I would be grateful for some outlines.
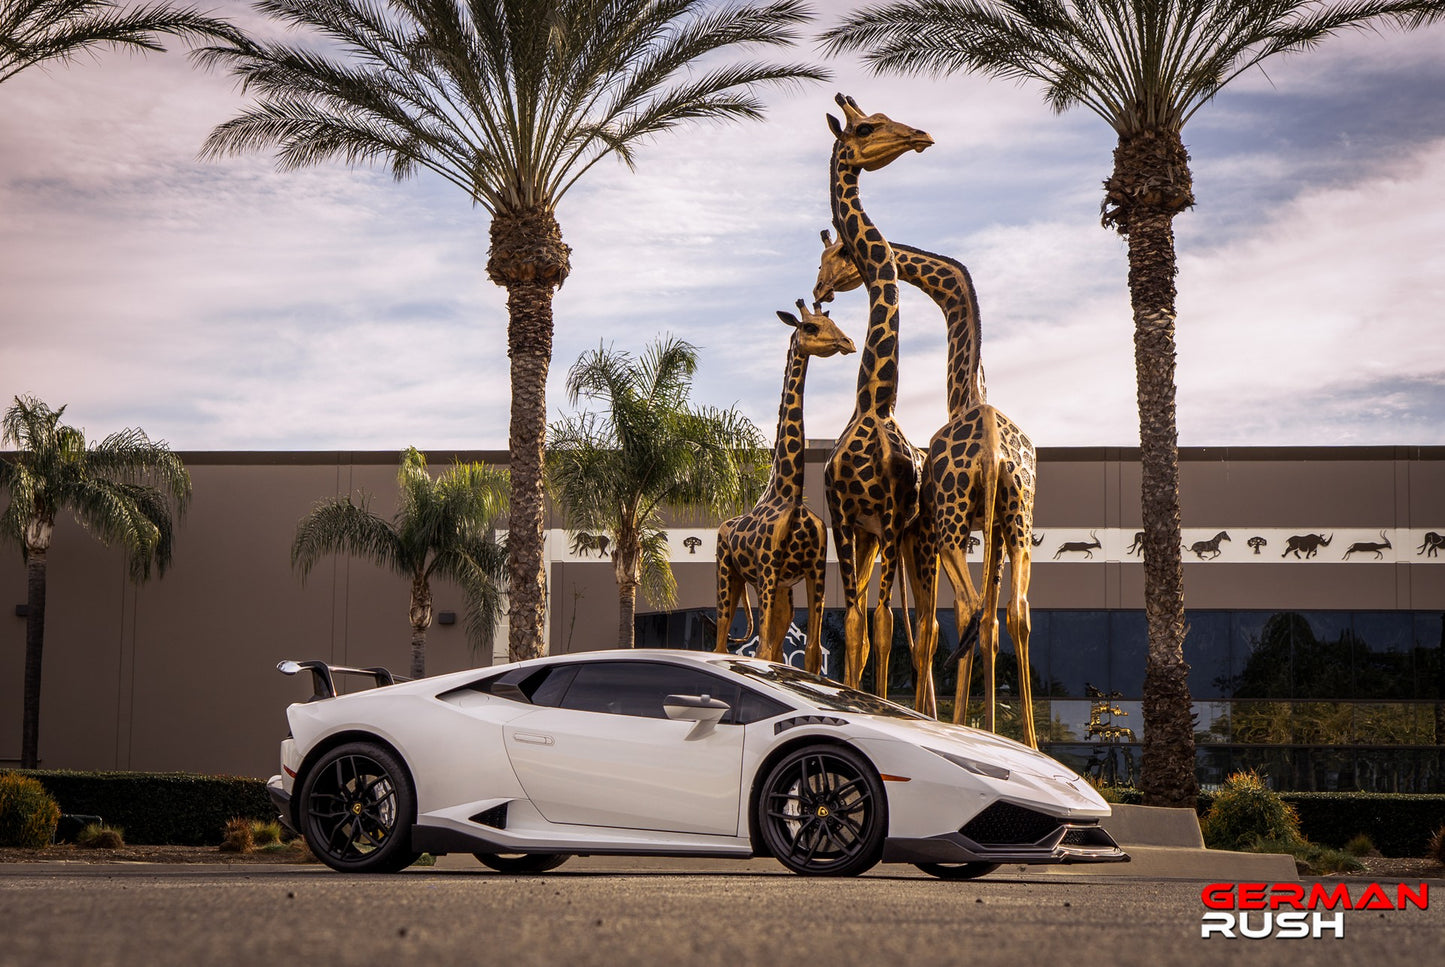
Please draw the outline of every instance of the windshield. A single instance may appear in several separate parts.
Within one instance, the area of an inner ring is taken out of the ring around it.
[[[870,694],[852,689],[824,677],[791,667],[760,661],[738,659],[722,663],[727,669],[743,676],[772,684],[802,698],[810,704],[822,709],[901,718],[925,718],[918,713]]]

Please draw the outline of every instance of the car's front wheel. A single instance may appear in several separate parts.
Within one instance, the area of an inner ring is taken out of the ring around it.
[[[330,867],[341,872],[384,873],[397,872],[415,862],[419,855],[410,848],[409,826],[415,813],[415,797],[405,768],[395,754],[379,744],[353,741],[328,751],[308,772],[302,785],[297,813],[306,839],[313,853]]]
[[[968,880],[978,878],[993,872],[999,868],[999,864],[980,862],[969,862],[965,863],[921,863],[915,864],[918,869],[935,877],[946,880]]]
[[[882,782],[869,762],[856,751],[843,746],[819,745],[798,749],[785,757],[770,772],[759,795],[757,821],[766,844],[774,856],[791,871],[806,875],[854,876],[862,873],[880,861],[887,829],[887,804]]]
[[[504,854],[478,852],[473,855],[484,865],[496,871],[511,874],[533,874],[546,872],[556,868],[568,860],[572,854],[531,854],[509,853]]]

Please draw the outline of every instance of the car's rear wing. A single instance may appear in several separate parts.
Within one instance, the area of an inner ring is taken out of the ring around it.
[[[386,668],[376,667],[363,669],[330,664],[319,660],[302,661],[284,660],[277,664],[277,670],[287,675],[294,675],[304,670],[310,670],[313,679],[314,695],[307,701],[318,701],[332,698],[337,695],[334,676],[339,674],[368,676],[375,680],[377,687],[387,686],[398,683],[411,681],[411,679],[395,675]]]

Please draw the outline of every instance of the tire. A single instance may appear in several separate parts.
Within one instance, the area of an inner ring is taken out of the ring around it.
[[[930,875],[945,880],[970,880],[985,876],[999,868],[1000,864],[995,864],[983,862],[967,862],[954,864],[944,863],[921,863],[915,864],[917,868]]]
[[[498,872],[509,874],[537,874],[547,872],[558,867],[571,858],[571,854],[524,854],[508,853],[502,854],[478,852],[473,854],[482,864]]]
[[[296,810],[301,830],[313,853],[324,863],[337,871],[356,873],[393,873],[413,864],[420,855],[410,848],[410,828],[416,812],[415,795],[406,769],[394,752],[370,741],[343,744],[323,755],[307,773]]]
[[[867,759],[849,747],[833,745],[813,745],[791,752],[769,772],[759,796],[756,820],[767,848],[787,869],[802,875],[831,876],[858,876],[881,860],[888,823],[886,796],[881,780]]]

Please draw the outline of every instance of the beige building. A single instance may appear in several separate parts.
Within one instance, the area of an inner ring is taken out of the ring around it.
[[[1445,646],[1445,555],[1436,549],[1445,530],[1445,448],[1186,449],[1181,455],[1191,685],[1204,728],[1218,732],[1217,749],[1201,752],[1201,769],[1219,771],[1288,746],[1297,786],[1441,789],[1441,653]],[[192,507],[178,529],[174,568],[141,588],[128,582],[122,553],[105,550],[68,519],[58,525],[50,558],[40,751],[43,768],[173,770],[265,776],[272,772],[286,704],[308,694],[307,685],[273,670],[282,658],[319,658],[342,664],[408,666],[407,582],[356,559],[325,560],[303,585],[290,567],[289,549],[296,522],[317,499],[365,490],[383,514],[394,506],[396,453],[183,453],[196,489]],[[1136,710],[1143,670],[1142,567],[1131,545],[1139,527],[1137,451],[1087,448],[1041,450],[1031,604],[1035,615],[1030,655],[1036,690],[1050,702],[1058,755],[1088,756],[1086,684],[1120,692],[1124,709]],[[575,555],[555,513],[551,518],[549,647],[555,653],[613,646],[618,610],[610,563],[593,550]],[[681,600],[668,615],[639,602],[639,644],[711,648],[715,602],[712,528],[681,525],[669,533]],[[1305,706],[1330,704],[1388,713],[1389,734],[1356,730],[1347,748],[1317,737],[1245,734],[1240,702],[1263,698]],[[12,599],[0,614],[0,766],[19,759],[26,575],[17,547],[0,556],[0,586]],[[471,652],[460,620],[433,626],[428,638],[428,671],[440,673],[493,662],[493,655]],[[809,501],[825,517],[821,480],[828,444],[818,441],[809,452]],[[459,592],[437,588],[436,612],[461,612]],[[826,593],[829,609],[841,607],[841,590],[833,568]],[[455,454],[501,464],[505,452]],[[835,615],[824,643],[837,653]],[[955,641],[951,614],[944,614],[946,644]],[[454,454],[431,453],[433,467],[450,462]],[[911,675],[907,661],[894,658],[895,673]],[[1263,674],[1283,661],[1283,679]]]

